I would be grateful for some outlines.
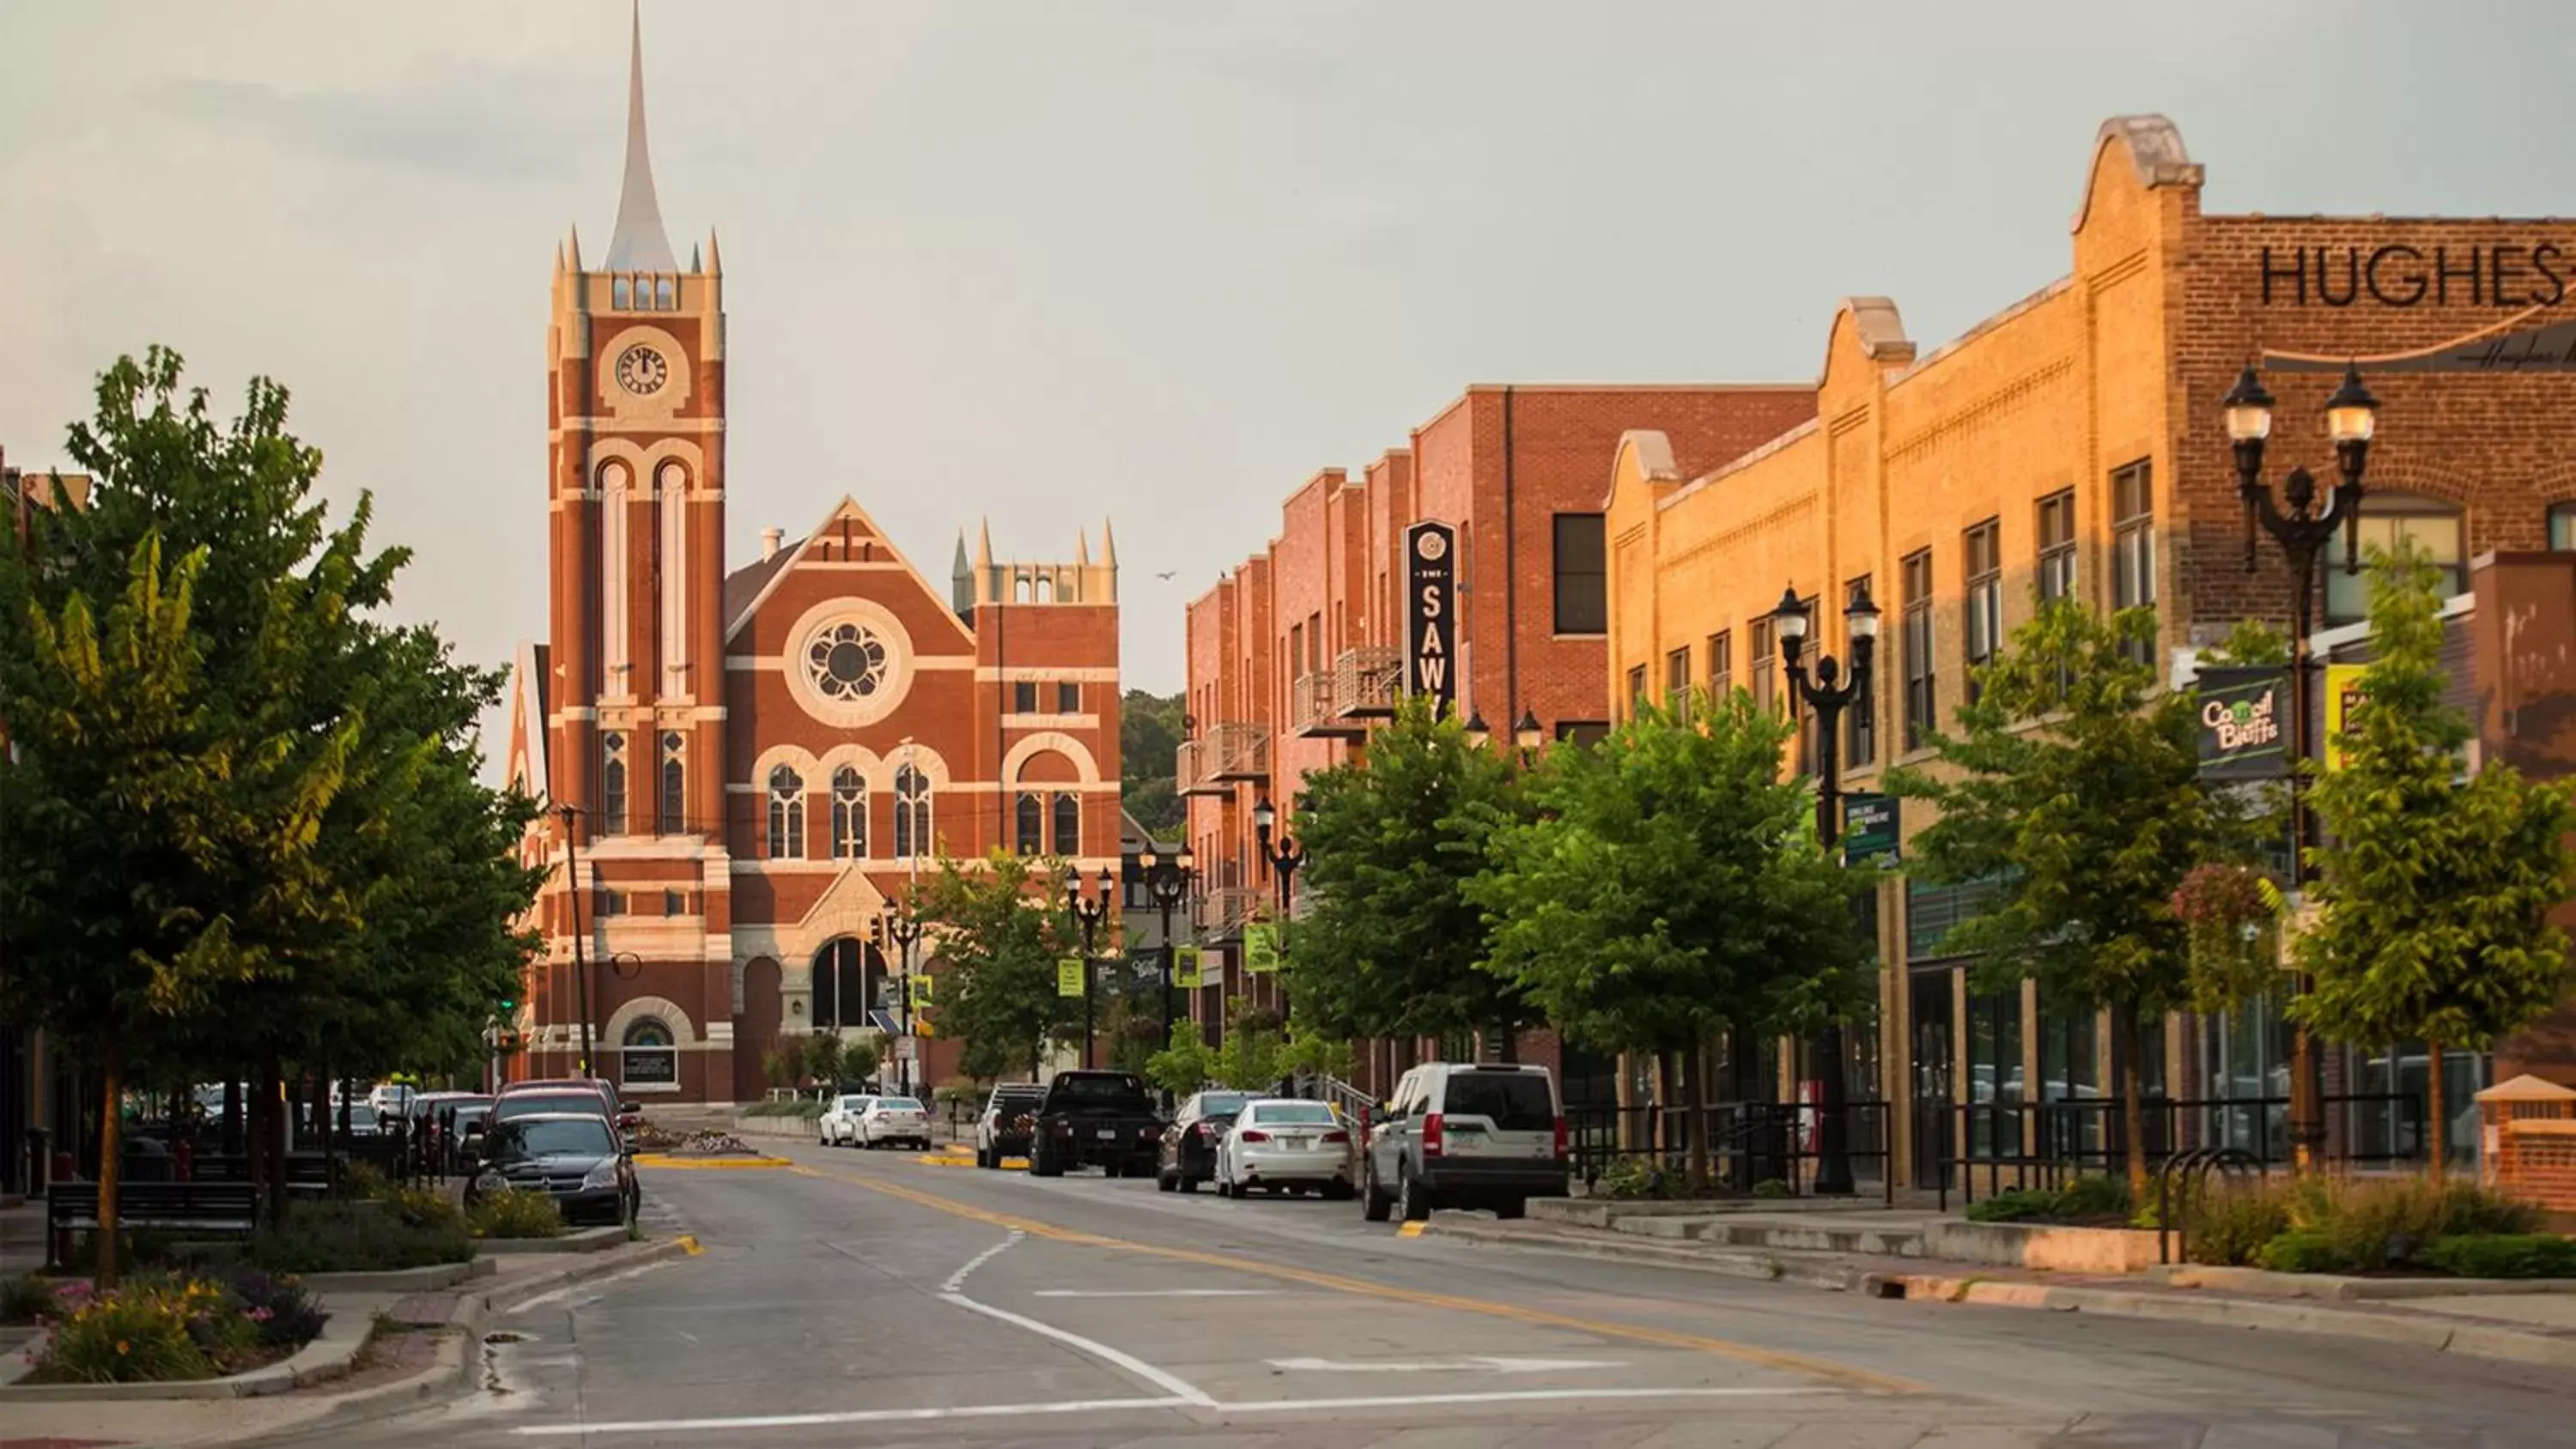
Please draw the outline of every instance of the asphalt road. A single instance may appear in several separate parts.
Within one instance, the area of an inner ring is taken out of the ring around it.
[[[1328,1444],[1344,1449],[1534,1446],[2082,1446],[2086,1448],[2576,1445],[2576,1376],[2364,1342],[1994,1308],[1874,1300],[1685,1271],[1459,1244],[1362,1223],[1356,1204],[1158,1194],[1150,1183],[932,1167],[916,1157],[797,1147],[795,1170],[663,1172],[647,1178],[659,1219],[686,1223],[705,1253],[578,1288],[497,1319],[476,1388],[396,1419],[328,1428],[294,1442],[410,1449],[861,1445],[1159,1446]]]

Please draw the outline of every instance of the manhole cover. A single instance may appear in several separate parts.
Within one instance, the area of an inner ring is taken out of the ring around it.
[[[487,1346],[522,1343],[528,1340],[528,1335],[512,1331],[497,1331],[486,1334],[481,1341]]]

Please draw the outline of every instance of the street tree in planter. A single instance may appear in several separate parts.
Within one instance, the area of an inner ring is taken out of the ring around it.
[[[2248,798],[2215,789],[2200,779],[2196,695],[2161,690],[2154,667],[2155,615],[2145,608],[2105,617],[2068,600],[2049,601],[1976,676],[1982,691],[1955,715],[1955,731],[1932,736],[1939,767],[1892,770],[1890,791],[1937,805],[1939,818],[1912,837],[1909,874],[1942,884],[1988,883],[1999,893],[1984,912],[1946,933],[1940,950],[1974,956],[1981,990],[2016,990],[2024,977],[2036,979],[2043,1000],[2061,1009],[2110,1008],[2122,1045],[2121,1095],[2128,1180],[2142,1193],[2146,1171],[2142,1102],[2142,1023],[2185,1005],[2223,1010],[2248,983],[2241,970],[2195,971],[2188,926],[2176,898],[2195,866],[2251,858],[2256,840]]]
[[[2547,916],[2567,898],[2576,861],[2568,843],[2576,814],[2569,784],[2530,782],[2506,762],[2491,761],[2467,775],[2459,752],[2473,734],[2467,718],[2444,702],[2437,568],[2409,541],[2394,554],[2372,551],[2369,620],[2378,657],[2362,675],[2363,705],[2336,740],[2343,768],[2319,773],[2309,794],[2325,843],[2311,848],[2317,918],[2296,940],[2296,958],[2314,983],[2291,1007],[2296,1016],[2329,1041],[2377,1046],[2416,1039],[2428,1044],[2430,1173],[2446,1170],[2442,1053],[2452,1045],[2480,1051],[2552,1010],[2570,988],[2567,940]]]
[[[1064,908],[1060,869],[1053,861],[996,850],[975,870],[949,857],[924,888],[920,915],[938,934],[938,956],[944,964],[940,1026],[942,1035],[964,1040],[969,1072],[986,1076],[985,1068],[1027,1069],[1033,1080],[1049,1047],[1081,1040],[1082,1001],[1058,994],[1057,962],[1081,954],[1081,941]]]
[[[1471,743],[1457,718],[1434,718],[1426,700],[1402,703],[1393,721],[1370,738],[1365,756],[1309,776],[1297,826],[1310,859],[1298,877],[1305,908],[1289,951],[1288,981],[1294,1013],[1324,1034],[1392,1038],[1499,1032],[1508,1049],[1516,1031],[1540,1018],[1513,980],[1479,969],[1488,952],[1486,912],[1468,896],[1468,883],[1487,869],[1489,844],[1497,832],[1526,813],[1514,772],[1500,754]]]
[[[1782,747],[1793,727],[1740,691],[1686,719],[1646,705],[1593,749],[1557,749],[1526,783],[1535,817],[1499,830],[1491,842],[1492,868],[1467,890],[1491,922],[1493,949],[1486,969],[1536,1006],[1569,1039],[1602,1051],[1678,1052],[1691,1064],[1719,1030],[1732,1028],[1740,1041],[1809,1032],[1864,1000],[1866,947],[1852,921],[1854,881],[1818,843],[1811,794],[1782,770]],[[1710,1176],[1704,1088],[1693,1065],[1684,1089],[1695,1113],[1690,1173],[1704,1187]]]

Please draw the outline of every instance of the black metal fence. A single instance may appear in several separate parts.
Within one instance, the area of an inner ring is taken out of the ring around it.
[[[1970,1201],[2009,1190],[2057,1188],[2079,1175],[2120,1173],[2127,1162],[2128,1127],[2118,1098],[2085,1098],[2036,1103],[1974,1104],[1917,1112],[1918,1159],[1937,1165],[1935,1186],[1945,1209],[1952,1190]],[[2151,1167],[2185,1150],[2220,1147],[2240,1150],[2258,1164],[2287,1163],[2291,1156],[2286,1097],[2187,1099],[2156,1097],[2142,1102],[2140,1130]],[[2427,1145],[2425,1097],[2420,1092],[2326,1094],[2326,1160],[2355,1165],[2421,1164]],[[1936,1144],[1925,1127],[1945,1129]]]
[[[1813,1194],[1828,1115],[1841,1117],[1856,1191],[1893,1202],[1888,1103],[1856,1100],[1832,1109],[1813,1103],[1711,1102],[1700,1113],[1680,1104],[1567,1109],[1569,1144],[1575,1175],[1591,1188],[1618,1162],[1635,1162],[1677,1178],[1689,1170],[1696,1133],[1705,1129],[1712,1172],[1720,1186],[1740,1195],[1762,1191],[1765,1183],[1794,1196]]]

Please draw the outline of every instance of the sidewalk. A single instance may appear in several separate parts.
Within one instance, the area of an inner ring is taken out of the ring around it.
[[[1424,1226],[1423,1234],[1494,1247],[1561,1253],[1741,1277],[1875,1297],[2080,1312],[2399,1342],[2450,1353],[2576,1370],[2576,1293],[2516,1286],[2505,1291],[2360,1298],[2331,1297],[2333,1284],[2404,1285],[2403,1292],[2423,1292],[2425,1280],[2323,1280],[2308,1284],[2281,1284],[2288,1275],[2240,1273],[2224,1288],[2204,1282],[2222,1275],[2176,1270],[2153,1274],[2074,1273],[1932,1261],[1912,1252],[1812,1250],[1713,1243],[1693,1234],[1619,1231],[1564,1223],[1506,1222],[1442,1213]],[[1892,1249],[1905,1245],[1910,1224],[1887,1222],[1847,1230]],[[1833,1213],[1831,1227],[1810,1217],[1795,1224],[1800,1231],[1839,1236],[1849,1220],[1898,1214]],[[1756,1214],[1746,1214],[1728,1225],[1753,1226]]]

